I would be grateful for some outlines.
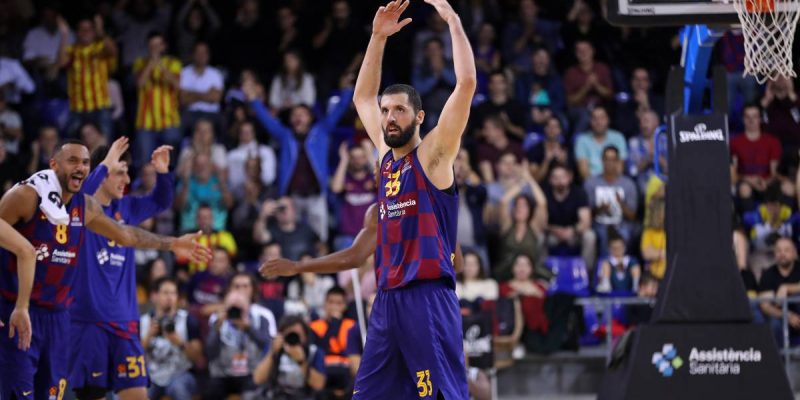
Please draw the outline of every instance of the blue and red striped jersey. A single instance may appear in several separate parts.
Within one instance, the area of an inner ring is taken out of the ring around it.
[[[452,194],[436,188],[427,178],[417,156],[417,148],[399,160],[395,160],[391,151],[383,158],[380,171],[378,241],[375,257],[377,285],[382,289],[392,289],[405,286],[415,281],[440,279],[455,287],[455,274],[453,265],[456,242],[458,203],[457,191],[453,190]]]
[[[36,250],[36,269],[30,302],[32,306],[54,310],[66,310],[73,301],[71,290],[78,266],[78,254],[84,240],[85,206],[84,194],[75,194],[65,206],[71,221],[68,225],[52,225],[38,207],[32,219],[14,226],[20,233],[29,240]],[[17,263],[15,255],[0,248],[0,296],[6,301],[15,302],[18,294]]]

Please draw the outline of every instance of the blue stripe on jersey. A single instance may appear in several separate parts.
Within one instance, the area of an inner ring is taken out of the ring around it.
[[[136,293],[136,268],[133,248],[120,246],[100,235],[87,230],[85,244],[80,254],[80,263],[82,267],[78,273],[74,285],[75,301],[70,310],[71,320],[81,322],[125,323],[139,320]],[[173,182],[170,174],[158,174],[156,186],[151,194],[142,197],[126,196],[118,200],[114,200],[107,206],[103,207],[104,213],[109,217],[125,224],[136,225],[147,219],[157,215],[172,204]],[[106,172],[98,168],[97,173]]]
[[[36,249],[37,258],[33,289],[30,302],[32,306],[59,311],[67,309],[73,300],[72,289],[76,274],[80,269],[78,261],[79,251],[83,245],[84,231],[85,197],[80,193],[73,196],[65,206],[70,218],[70,225],[52,225],[38,207],[31,220],[14,226]],[[15,302],[18,292],[17,261],[15,255],[0,248],[0,295],[5,301]]]
[[[382,289],[391,289],[405,286],[414,281],[442,279],[450,286],[455,286],[455,276],[453,262],[456,240],[458,205],[458,195],[455,191],[452,195],[438,189],[427,178],[417,156],[417,148],[398,161],[394,160],[392,152],[387,153],[382,161],[380,173],[379,202],[378,245],[376,249],[376,275],[378,287]]]

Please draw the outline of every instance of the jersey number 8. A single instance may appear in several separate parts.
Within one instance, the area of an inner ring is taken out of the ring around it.
[[[56,225],[56,232],[55,237],[56,241],[60,244],[66,244],[68,240],[68,226],[66,225]]]

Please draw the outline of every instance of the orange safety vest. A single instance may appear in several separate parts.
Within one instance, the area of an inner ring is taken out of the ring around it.
[[[329,326],[328,321],[322,319],[311,322],[310,327],[319,338],[330,337],[328,343],[324,343],[325,357],[324,356],[325,365],[350,365],[349,358],[343,354],[346,349],[349,330],[355,325],[355,321],[346,317],[340,324],[339,332],[328,335]]]

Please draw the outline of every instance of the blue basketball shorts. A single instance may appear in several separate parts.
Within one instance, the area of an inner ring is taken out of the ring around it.
[[[374,302],[369,322],[366,344],[354,386],[353,400],[392,399],[438,399],[440,395],[447,400],[469,399],[462,336],[462,323],[459,304],[453,289],[440,281],[423,281],[413,283],[407,287],[389,290],[379,290]]]
[[[32,328],[31,346],[26,352],[18,349],[18,334],[12,339],[8,339],[9,319],[15,304],[0,301],[0,318],[5,325],[0,331],[0,399],[9,399],[14,398],[22,400],[45,400],[62,398],[67,387],[68,354],[67,347],[69,343],[69,313],[65,311],[51,311],[31,306],[29,312]]]
[[[118,392],[125,389],[137,387],[147,387],[149,383],[145,362],[144,351],[138,336],[130,339],[123,338],[94,323],[73,322],[71,324],[71,336],[69,378],[70,386],[74,389],[78,389],[90,387],[104,388],[110,391]]]

